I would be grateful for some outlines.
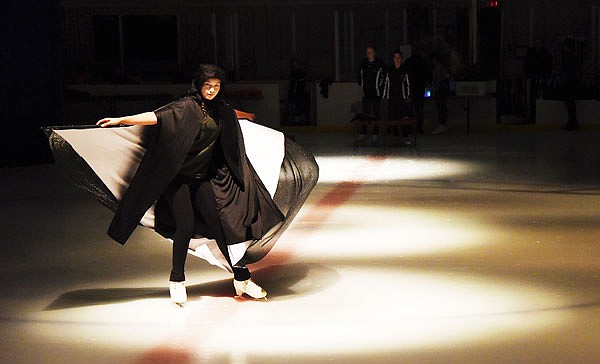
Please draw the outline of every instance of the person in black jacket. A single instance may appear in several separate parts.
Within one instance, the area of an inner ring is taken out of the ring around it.
[[[290,62],[289,88],[288,93],[288,121],[290,125],[301,123],[306,124],[308,120],[310,95],[307,88],[309,80],[307,73],[299,64],[298,60],[294,58]]]
[[[552,58],[551,56],[544,46],[541,39],[536,39],[532,48],[530,48],[525,58],[524,65],[524,74],[530,79],[529,116],[529,123],[535,123],[536,119],[536,102],[539,93],[538,91],[543,79],[549,76],[552,70]]]
[[[568,119],[566,123],[562,128],[564,130],[571,131],[579,129],[576,113],[576,103],[575,103],[580,71],[575,48],[575,40],[572,38],[566,38],[561,45],[561,56],[562,60],[561,69],[561,84],[563,92],[563,97],[568,113]]]
[[[424,58],[422,46],[413,46],[413,55],[406,60],[405,64],[411,83],[411,92],[414,112],[417,122],[418,132],[422,134],[423,132],[423,124],[424,116],[423,111],[425,95],[425,86],[427,82],[431,80],[432,72],[428,63]]]
[[[450,76],[448,68],[443,60],[441,55],[437,54],[434,57],[434,64],[432,73],[433,87],[433,96],[436,109],[438,126],[431,133],[435,135],[444,134],[448,132],[447,121],[448,113],[447,104],[447,100],[449,96],[449,88]]]
[[[405,64],[403,62],[403,53],[399,50],[395,50],[392,55],[393,59],[393,64],[387,73],[385,89],[384,90],[384,96],[388,101],[388,120],[398,120],[412,115],[412,108],[410,88],[410,81]],[[408,137],[409,129],[406,125],[403,129],[403,136]],[[393,129],[394,136],[399,136],[399,131],[397,125]]]
[[[374,45],[368,45],[365,51],[366,57],[361,63],[357,71],[357,80],[363,91],[362,106],[362,111],[365,116],[375,119],[380,119],[381,99],[383,95],[386,77],[386,67],[384,62],[380,59],[376,57],[376,50]],[[373,128],[371,143],[376,143],[379,138],[379,131],[377,127]],[[365,140],[367,131],[364,126],[360,133],[359,141]]]

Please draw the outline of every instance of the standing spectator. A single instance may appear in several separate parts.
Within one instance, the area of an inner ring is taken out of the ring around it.
[[[423,132],[423,123],[424,117],[423,110],[425,95],[425,86],[427,82],[431,80],[431,70],[428,64],[424,58],[422,46],[413,46],[413,52],[412,56],[408,58],[405,64],[411,83],[411,92],[414,112],[417,122],[418,132],[422,134]]]
[[[530,48],[525,58],[524,65],[524,72],[526,77],[530,79],[529,116],[529,123],[536,123],[536,103],[539,93],[540,86],[545,78],[549,76],[552,70],[552,60],[551,56],[545,47],[541,39],[537,38],[534,42],[533,47]]]
[[[385,73],[385,63],[380,59],[376,57],[376,50],[374,45],[368,45],[365,51],[366,57],[361,63],[357,71],[357,80],[363,91],[362,103],[363,113],[374,119],[380,119],[381,98],[384,90],[386,76]],[[373,126],[371,143],[376,143],[379,138],[379,127]],[[360,132],[359,141],[366,139],[367,128],[363,127]]]
[[[561,55],[562,59],[561,70],[561,83],[563,95],[563,99],[566,105],[568,116],[568,120],[562,129],[570,131],[579,129],[579,126],[576,115],[576,106],[575,104],[577,88],[579,76],[579,70],[575,47],[575,40],[572,38],[567,38],[562,42],[561,49]]]
[[[412,110],[410,88],[410,81],[403,59],[403,53],[399,50],[393,51],[393,64],[387,73],[386,82],[386,86],[384,92],[384,97],[388,99],[388,120],[399,120],[405,117],[412,115]],[[393,136],[399,136],[399,130],[398,126],[393,126]],[[409,135],[408,127],[404,126],[402,131],[405,138]]]
[[[301,123],[305,124],[308,120],[309,98],[309,94],[307,88],[307,84],[309,80],[306,71],[300,67],[298,62],[295,58],[290,61],[289,89],[288,96],[289,105],[288,103],[288,122],[291,124]]]
[[[449,94],[449,82],[450,78],[447,66],[445,64],[439,55],[434,57],[433,80],[433,93],[437,115],[438,123],[437,127],[433,130],[432,134],[436,135],[443,134],[448,132],[447,121],[448,112],[447,109],[447,101]]]

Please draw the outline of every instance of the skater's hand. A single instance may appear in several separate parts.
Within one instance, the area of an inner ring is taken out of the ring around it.
[[[102,118],[104,119],[100,119],[96,124],[98,126],[102,127],[117,126],[122,125],[122,118]]]

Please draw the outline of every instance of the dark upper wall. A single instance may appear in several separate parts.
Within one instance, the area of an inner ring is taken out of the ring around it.
[[[72,6],[79,7],[100,7],[104,6],[131,7],[137,7],[141,6],[150,7],[182,7],[189,8],[193,7],[218,6],[248,6],[248,0],[61,0],[62,6],[68,7]],[[267,5],[273,7],[273,6],[336,5],[362,5],[367,4],[376,5],[383,4],[387,6],[391,4],[398,4],[405,5],[416,0],[398,0],[394,1],[386,0],[256,0],[251,3],[258,6]],[[472,0],[419,0],[415,2],[426,3],[432,5],[443,3],[451,5],[462,4],[471,4]]]
[[[435,1],[257,1],[248,6],[248,1],[105,1],[85,0],[81,1],[64,1],[66,61],[68,66],[94,63],[94,41],[93,37],[94,17],[100,15],[174,15],[178,18],[179,42],[179,69],[185,76],[199,60],[214,58],[212,50],[215,40],[217,62],[225,68],[236,71],[237,78],[244,80],[278,80],[288,78],[290,58],[297,57],[307,65],[313,78],[333,77],[336,60],[334,56],[335,49],[334,16],[338,10],[339,47],[341,79],[353,80],[355,67],[363,56],[365,44],[374,43],[381,49],[380,56],[387,59],[392,48],[404,43],[403,10],[409,9],[408,43],[433,35],[431,17],[435,6],[438,16],[438,35],[457,34],[451,28],[456,26],[456,7],[469,8],[472,0]],[[354,33],[349,26],[349,20],[352,16],[354,20]],[[386,12],[388,19],[388,34],[387,38],[385,22]],[[216,39],[212,40],[213,25],[216,31]],[[212,12],[216,21],[214,26]]]
[[[49,160],[50,156],[45,138],[40,130],[40,126],[59,122],[62,102],[62,58],[60,12],[59,0],[32,1],[12,1],[3,6],[3,15],[7,19],[1,23],[0,33],[2,38],[1,81],[0,133],[2,141],[0,145],[0,166],[39,162]]]
[[[468,62],[473,62],[473,42],[468,33],[468,24],[459,24],[459,16],[468,23],[471,10],[476,0],[424,0],[418,1],[360,0],[259,0],[251,2],[236,0],[176,0],[172,1],[156,0],[63,0],[65,43],[65,61],[68,67],[88,66],[95,67],[94,44],[94,15],[171,15],[177,17],[179,46],[177,72],[169,78],[186,80],[196,63],[215,60],[225,68],[235,72],[235,77],[244,80],[278,80],[287,78],[290,58],[296,57],[305,63],[314,79],[334,76],[335,64],[339,65],[341,80],[352,80],[355,67],[363,56],[363,49],[366,44],[374,43],[380,48],[380,56],[387,60],[391,50],[400,44],[433,38],[434,33],[433,14],[435,8],[436,16],[435,34],[451,47],[459,51]],[[533,33],[546,39],[550,48],[556,48],[564,35],[573,35],[582,39],[591,38],[592,6],[597,4],[597,0],[509,0],[502,2],[503,14],[503,26],[502,43],[510,55],[516,48],[529,46],[530,8],[534,10]],[[334,55],[335,50],[334,15],[338,11],[338,60]],[[403,11],[408,10],[408,35],[404,36]],[[158,49],[162,46],[154,39],[146,40]],[[352,32],[349,26],[349,18],[353,18],[354,28]],[[216,39],[212,39],[213,26],[216,31]],[[521,69],[507,64],[506,69]],[[387,35],[385,21],[386,15],[388,20]],[[217,23],[213,24],[212,12]],[[487,41],[479,38],[479,44]],[[216,56],[213,50],[216,41]]]

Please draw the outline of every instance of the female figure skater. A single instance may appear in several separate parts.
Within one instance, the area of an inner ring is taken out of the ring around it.
[[[154,111],[129,116],[102,118],[96,125],[103,127],[139,125],[154,126],[156,134],[148,146],[136,173],[120,201],[108,233],[116,241],[124,243],[147,210],[155,203],[155,231],[173,239],[172,266],[170,277],[170,301],[182,306],[187,300],[184,269],[190,239],[196,236],[214,239],[234,274],[234,286],[237,297],[245,294],[256,299],[266,298],[267,292],[251,280],[251,275],[244,262],[231,262],[229,246],[245,241],[260,239],[272,228],[284,220],[284,216],[271,197],[246,157],[243,140],[235,110],[220,97],[220,89],[225,78],[223,70],[213,65],[200,65],[195,73],[190,94]]]

